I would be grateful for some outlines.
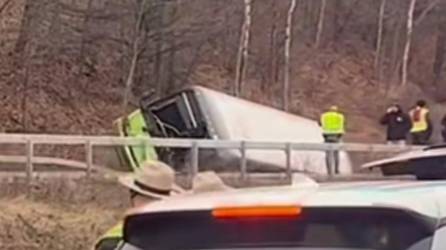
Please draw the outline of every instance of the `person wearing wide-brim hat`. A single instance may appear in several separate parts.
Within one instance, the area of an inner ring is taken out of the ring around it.
[[[130,196],[132,207],[138,207],[155,201],[164,199],[176,194],[185,192],[175,184],[175,174],[171,167],[159,161],[147,161],[138,169],[134,173],[119,178],[119,183],[130,190]],[[112,250],[117,248],[122,241],[123,233],[123,223],[122,221],[106,232],[97,242],[93,248],[97,250]]]
[[[135,173],[120,177],[119,180],[120,184],[126,187],[130,190],[131,196],[140,196],[140,198],[148,198],[151,200],[157,200],[167,198],[173,195],[183,193],[183,189],[175,184],[175,174],[172,168],[166,164],[158,161],[148,161],[140,168],[135,171]]]

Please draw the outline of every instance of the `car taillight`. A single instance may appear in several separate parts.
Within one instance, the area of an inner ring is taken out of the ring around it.
[[[253,206],[249,207],[229,207],[217,208],[212,211],[212,215],[216,218],[227,218],[260,217],[293,217],[297,216],[301,213],[302,209],[301,207],[293,206]]]

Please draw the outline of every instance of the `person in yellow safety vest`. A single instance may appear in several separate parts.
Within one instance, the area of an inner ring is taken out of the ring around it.
[[[426,102],[424,100],[420,100],[416,103],[416,107],[411,110],[409,114],[411,118],[412,123],[411,134],[412,144],[417,145],[427,145],[432,134],[433,126],[432,128],[432,123],[430,119],[429,110],[426,106]]]
[[[321,115],[320,120],[320,124],[322,128],[323,132],[324,141],[327,143],[339,143],[345,133],[345,117],[339,110],[338,106],[331,106],[329,110]],[[333,169],[337,173],[339,173],[339,152],[335,151],[336,152],[327,152],[326,159],[327,169],[330,173]],[[334,162],[331,162],[332,160],[333,158]]]
[[[175,185],[175,174],[171,167],[159,161],[147,161],[142,164],[141,168],[137,169],[133,174],[119,178],[119,182],[130,190],[130,196],[132,207],[138,207],[152,202],[158,200],[165,199],[176,192],[179,193],[185,192],[182,189]],[[97,250],[112,250],[117,249],[122,240],[123,234],[123,220],[105,233],[97,242],[93,248]]]

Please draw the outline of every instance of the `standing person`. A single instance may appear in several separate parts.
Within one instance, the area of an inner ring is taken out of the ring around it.
[[[400,105],[394,104],[388,108],[386,112],[380,120],[380,124],[387,126],[386,141],[387,139],[388,144],[405,145],[407,137],[411,129],[412,125],[409,115],[405,114],[402,109]]]
[[[327,143],[339,143],[345,133],[345,117],[339,110],[337,106],[331,106],[329,110],[321,115],[320,119],[320,123],[322,127],[324,140]],[[335,173],[339,173],[339,151],[328,151],[326,155],[326,163],[329,174],[334,168]],[[333,166],[331,159],[333,159]]]
[[[443,142],[446,143],[446,114],[442,119],[441,123],[442,127],[442,134]]]
[[[143,163],[140,169],[135,170],[135,173],[121,178],[119,178],[119,183],[129,189],[130,193],[131,207],[138,207],[159,200],[167,198],[175,192],[183,192],[180,188],[175,185],[175,175],[173,170],[167,165],[161,162],[155,161],[148,161]],[[119,223],[108,231],[99,239],[94,248],[97,250],[112,250],[116,249],[122,240],[123,234],[123,223],[121,220]]]
[[[412,125],[411,133],[412,141],[413,145],[427,145],[432,134],[433,128],[429,113],[429,109],[428,109],[425,100],[420,100],[416,103],[416,107],[411,110],[410,114]]]

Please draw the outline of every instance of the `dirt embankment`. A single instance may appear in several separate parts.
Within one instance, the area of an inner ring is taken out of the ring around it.
[[[8,182],[0,182],[0,249],[5,250],[81,250],[90,249],[97,237],[119,220],[128,204],[127,198],[127,191],[112,182],[100,180],[89,181],[85,180],[49,180],[36,183],[29,196],[25,196],[27,187],[20,180],[13,180]]]

